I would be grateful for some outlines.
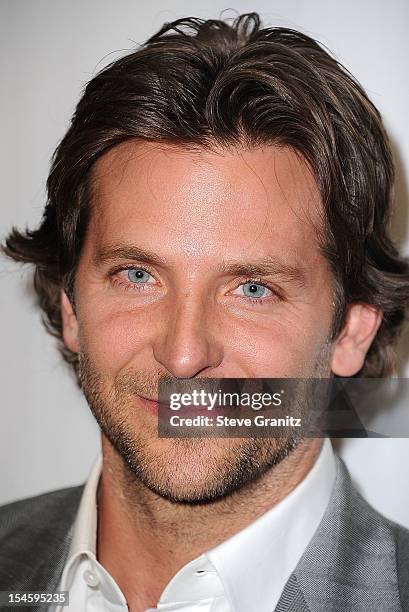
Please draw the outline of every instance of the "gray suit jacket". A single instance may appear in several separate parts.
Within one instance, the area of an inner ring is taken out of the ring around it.
[[[285,587],[275,612],[409,612],[409,531],[388,520],[371,508],[355,489],[343,462],[338,458],[338,473],[332,496],[324,516],[313,538]],[[83,487],[73,487],[13,503],[0,508],[0,590],[55,590],[60,579],[70,542],[70,529],[74,521]],[[257,604],[248,612],[257,612]],[[18,609],[0,607],[1,611]],[[36,608],[30,607],[26,612],[34,612]],[[41,612],[47,608],[37,608]]]

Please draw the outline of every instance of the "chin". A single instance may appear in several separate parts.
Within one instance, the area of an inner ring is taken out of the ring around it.
[[[285,458],[296,445],[293,440],[281,440],[281,446],[278,439],[268,440],[213,438],[195,438],[191,439],[159,439],[147,441],[135,440],[131,448],[124,449],[121,445],[115,447],[121,456],[127,471],[127,481],[136,479],[151,491],[163,498],[176,503],[199,504],[210,503],[227,497],[258,479],[268,470]]]
[[[224,496],[220,484],[225,482],[228,477],[229,465],[235,453],[230,440],[220,439],[203,439],[199,438],[185,439],[167,439],[152,440],[148,445],[145,439],[143,444],[135,442],[134,452],[125,456],[121,453],[133,476],[137,478],[153,492],[171,501],[183,503],[200,503]]]

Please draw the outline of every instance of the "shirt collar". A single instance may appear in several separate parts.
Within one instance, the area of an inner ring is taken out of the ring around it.
[[[288,496],[248,526],[218,546],[208,551],[182,568],[171,580],[165,588],[160,599],[164,606],[180,593],[179,587],[182,582],[186,588],[186,576],[202,571],[209,575],[216,570],[231,608],[238,612],[246,612],[253,608],[256,600],[258,612],[269,612],[274,609],[286,583],[312,538],[328,505],[336,475],[336,462],[330,441],[326,438],[316,461],[307,475]],[[97,508],[97,494],[102,465],[102,454],[95,461],[84,489],[73,530],[73,535],[67,561],[62,578],[62,584],[68,587],[70,569],[83,553],[96,560]]]
[[[102,454],[100,453],[94,462],[82,494],[78,511],[74,526],[72,539],[68,557],[68,561],[73,557],[83,553],[90,553],[96,558],[97,516],[97,502],[98,488],[102,467]]]

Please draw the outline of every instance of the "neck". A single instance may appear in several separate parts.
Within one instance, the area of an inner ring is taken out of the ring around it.
[[[313,465],[321,448],[322,439],[304,439],[286,458],[256,481],[225,498],[208,504],[197,505],[173,503],[152,492],[133,475],[104,435],[102,439],[103,462],[98,517],[97,555],[100,562],[114,578],[124,593],[131,611],[138,612],[155,606],[164,588],[172,577],[187,563],[226,540],[247,526],[287,496],[305,477]]]

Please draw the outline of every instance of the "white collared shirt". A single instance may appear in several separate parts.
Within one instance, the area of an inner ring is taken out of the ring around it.
[[[336,477],[336,462],[329,439],[325,439],[320,453],[314,465],[302,482],[284,499],[248,526],[217,546],[185,565],[169,582],[162,593],[156,608],[146,612],[248,612],[255,609],[259,612],[271,612],[277,604],[285,585],[313,536],[327,507]],[[128,608],[125,597],[113,578],[96,559],[97,509],[97,491],[102,465],[102,457],[98,456],[84,489],[76,519],[73,526],[73,535],[69,552],[58,590],[68,590],[70,595],[69,612],[127,612]],[[53,612],[66,612],[66,608],[56,606]]]

